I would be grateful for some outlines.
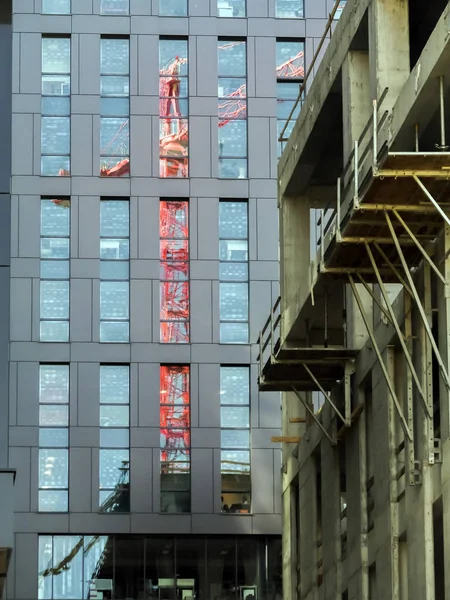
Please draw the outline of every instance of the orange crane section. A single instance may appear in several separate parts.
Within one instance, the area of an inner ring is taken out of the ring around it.
[[[189,379],[189,366],[172,365],[170,366],[161,366],[160,373],[160,432],[162,440],[161,449],[161,473],[167,473],[185,471],[189,469],[188,465],[182,463],[190,462],[190,402]]]

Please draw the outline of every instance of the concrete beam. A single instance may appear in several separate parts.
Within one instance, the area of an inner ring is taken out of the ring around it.
[[[321,112],[323,106],[342,67],[343,63],[371,0],[348,0],[346,8],[334,31],[332,38],[307,94],[304,105],[278,165],[279,194],[284,195],[294,172],[297,168],[307,142]]]

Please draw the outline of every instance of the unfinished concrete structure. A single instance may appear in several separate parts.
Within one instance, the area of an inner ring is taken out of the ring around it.
[[[446,108],[450,91],[450,4],[445,0],[349,0],[305,99],[302,110],[279,164],[279,189],[281,270],[281,301],[276,304],[260,337],[260,389],[283,391],[283,430],[284,598],[304,600],[332,599],[347,600],[450,600],[450,531],[450,217],[450,155],[447,143],[450,115]],[[320,395],[322,408],[313,405]]]

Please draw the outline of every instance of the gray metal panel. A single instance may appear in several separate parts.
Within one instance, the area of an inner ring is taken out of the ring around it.
[[[152,314],[151,310],[152,304],[152,284],[150,280],[131,280],[130,285],[130,338],[131,342],[146,342],[151,339],[152,333]]]
[[[139,420],[138,422],[140,427],[159,427],[159,399],[160,371],[159,364],[138,364],[139,374]]]
[[[191,322],[191,341],[194,343],[212,343],[212,305],[211,307],[212,298],[211,281],[191,281],[190,288]]]
[[[71,119],[71,173],[75,176],[88,176],[93,175],[93,164],[98,161],[93,159],[93,141],[92,137],[93,129],[93,120],[91,115],[72,114]]]
[[[148,447],[144,448],[136,448],[132,447],[130,455],[131,474],[130,481],[131,479],[130,491],[131,513],[150,513],[152,510],[152,496],[151,492],[152,470],[152,449]]]
[[[92,340],[92,307],[93,303],[92,292],[92,281],[89,279],[71,279],[70,286],[70,338],[72,342],[88,342]]]
[[[193,449],[191,453],[192,460],[191,469],[191,475],[192,513],[213,513],[213,449]]]
[[[9,466],[17,470],[15,485],[15,504],[14,504],[16,512],[25,512],[30,510],[30,483],[31,453],[30,448],[20,447],[14,448],[10,447],[9,452]]]
[[[199,427],[220,427],[220,395],[219,391],[220,385],[220,372],[219,365],[215,364],[211,365],[205,364],[199,364]]]
[[[17,424],[23,426],[29,425],[34,426],[38,426],[38,410],[39,388],[39,364],[36,362],[24,362],[18,364],[18,390],[17,394],[18,402],[18,417]]]
[[[79,363],[78,368],[78,425],[83,426],[90,426],[94,427],[99,425],[99,365],[94,363]]]
[[[35,534],[23,534],[17,533],[15,540],[15,563],[16,579],[15,586],[16,598],[21,599],[38,598],[38,581],[37,577],[27,576],[23,573],[37,571],[38,541],[38,536]]]
[[[69,472],[69,508],[71,512],[89,512],[92,510],[91,503],[91,496],[88,484],[91,480],[91,468],[92,460],[91,456],[92,452],[90,448],[72,448],[70,449]]]
[[[269,449],[252,449],[251,455],[252,479],[252,511],[255,513],[263,513],[272,514],[274,508],[273,503],[274,501],[272,492],[273,488],[273,450]]]
[[[19,256],[25,258],[36,257],[40,257],[40,216],[41,204],[39,196],[21,196],[19,199]]]

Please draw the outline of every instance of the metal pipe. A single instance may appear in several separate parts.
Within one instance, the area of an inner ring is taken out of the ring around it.
[[[359,168],[358,145],[358,141],[355,141],[354,152],[354,201],[359,199]]]
[[[377,166],[378,149],[378,145],[377,118],[377,101],[373,99],[373,168],[375,169]]]
[[[413,441],[412,434],[405,419],[394,388],[381,353],[371,326],[365,313],[363,304],[357,289],[353,278],[351,274],[348,275],[350,284],[362,318],[364,323],[382,371],[390,393],[394,402],[400,421],[401,426],[409,441]]]
[[[320,214],[321,214],[320,229],[321,233],[320,234],[320,251],[321,261],[323,264],[324,258],[324,211],[325,210],[321,209]]]
[[[297,391],[293,384],[291,386],[293,391],[301,402],[306,410],[310,415],[319,427],[330,442],[332,446],[336,446],[337,442],[333,440],[322,424],[301,394]]]
[[[413,178],[422,190],[432,203],[436,209],[446,222],[448,226],[449,224],[450,226],[450,219],[447,215],[442,209],[438,203],[431,194],[418,177],[414,174],[413,173]]]
[[[446,139],[445,116],[445,108],[444,85],[444,77],[442,74],[439,78],[440,88],[440,114],[441,136],[441,150],[446,150]]]
[[[347,427],[351,426],[351,422],[343,416],[323,387],[313,373],[309,368],[306,363],[302,362],[302,365],[324,396],[326,401],[328,402],[335,412],[344,423]]]
[[[337,237],[339,240],[340,236],[341,214],[341,179],[342,178],[338,177],[337,182],[337,202],[336,211],[337,233]]]
[[[419,153],[419,124],[415,124],[415,152]]]

